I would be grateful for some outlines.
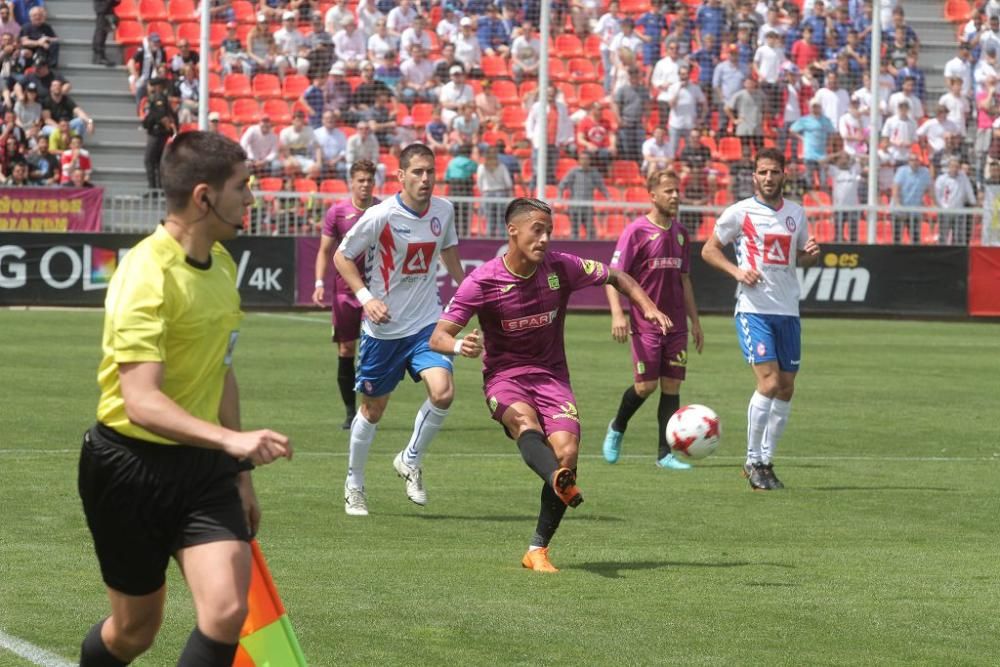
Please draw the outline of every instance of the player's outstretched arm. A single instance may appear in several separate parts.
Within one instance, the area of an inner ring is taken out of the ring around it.
[[[642,288],[630,275],[616,269],[609,268],[608,284],[627,297],[643,311],[643,319],[658,324],[663,334],[674,326],[669,317],[660,311]]]
[[[162,392],[163,364],[158,362],[123,363],[118,369],[126,413],[131,422],[151,432],[173,441],[211,449],[219,449],[239,460],[247,459],[255,465],[263,465],[281,457],[292,458],[292,446],[287,436],[267,429],[247,432],[238,431],[200,419],[190,414]]]
[[[609,305],[612,319],[611,334],[613,339],[620,343],[626,342],[629,334],[628,327],[628,323],[620,302],[619,294],[616,287],[606,283],[605,288],[606,295]]]
[[[429,342],[429,346],[432,350],[442,354],[455,354],[472,358],[479,357],[483,349],[481,333],[475,328],[470,334],[461,338],[457,337],[464,327],[456,323],[446,320],[439,320]]]
[[[818,262],[820,251],[820,247],[814,237],[809,237],[803,249],[798,253],[797,260],[798,265],[804,268],[810,267],[814,265]]]
[[[355,294],[360,302],[369,320],[375,324],[383,324],[390,321],[391,317],[388,309],[384,302],[372,296],[365,285],[356,265],[338,249],[334,254],[334,264],[337,271]]]
[[[729,275],[738,282],[750,287],[754,286],[761,278],[760,273],[753,269],[741,269],[733,263],[724,255],[722,243],[717,236],[713,234],[706,241],[702,249],[702,258],[706,263],[720,271]]]

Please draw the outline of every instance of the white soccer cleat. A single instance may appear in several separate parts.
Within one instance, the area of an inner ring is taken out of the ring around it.
[[[414,503],[423,506],[427,504],[427,495],[422,482],[422,472],[421,468],[408,465],[402,460],[402,451],[396,455],[393,465],[398,475],[406,481],[405,485],[407,497]]]
[[[345,483],[344,491],[345,495],[345,514],[353,516],[368,516],[368,511],[366,495],[363,488],[351,488]]]

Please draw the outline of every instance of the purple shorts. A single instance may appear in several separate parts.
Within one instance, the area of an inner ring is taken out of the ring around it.
[[[338,343],[359,340],[363,310],[353,293],[335,292],[333,296],[332,311],[333,332],[332,341]]]
[[[574,395],[568,380],[557,377],[547,373],[533,373],[514,377],[495,377],[488,382],[484,389],[487,404],[493,419],[501,423],[505,411],[514,403],[523,402],[533,407],[538,415],[539,422],[546,436],[558,431],[573,433],[579,440],[580,434],[580,423]]]
[[[646,382],[665,377],[684,381],[686,374],[688,331],[672,332],[665,335],[657,333],[636,333],[631,338],[634,377],[636,382]]]

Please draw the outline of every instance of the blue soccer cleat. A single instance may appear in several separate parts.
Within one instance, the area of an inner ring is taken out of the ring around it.
[[[675,470],[688,470],[692,468],[691,464],[682,461],[671,453],[657,461],[657,466],[663,468]]]
[[[621,442],[624,434],[613,429],[614,419],[609,424],[602,448],[604,457],[608,463],[613,464],[617,462],[619,458],[621,450]]]

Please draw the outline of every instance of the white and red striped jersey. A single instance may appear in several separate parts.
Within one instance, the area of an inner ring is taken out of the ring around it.
[[[345,235],[338,249],[351,261],[364,255],[364,283],[375,298],[382,300],[389,310],[390,321],[383,324],[374,324],[365,319],[362,325],[366,334],[378,339],[398,339],[418,332],[430,324],[436,323],[442,311],[436,278],[440,250],[458,245],[453,206],[449,201],[433,196],[426,211],[418,212],[406,207],[398,194],[367,209],[361,218]]]
[[[762,275],[761,282],[752,287],[738,284],[736,312],[799,316],[800,289],[796,271],[797,253],[804,248],[809,235],[803,208],[795,202],[783,200],[778,209],[774,209],[752,197],[736,203],[727,208],[717,220],[714,233],[723,245],[734,244],[738,266],[742,269],[755,269]]]

